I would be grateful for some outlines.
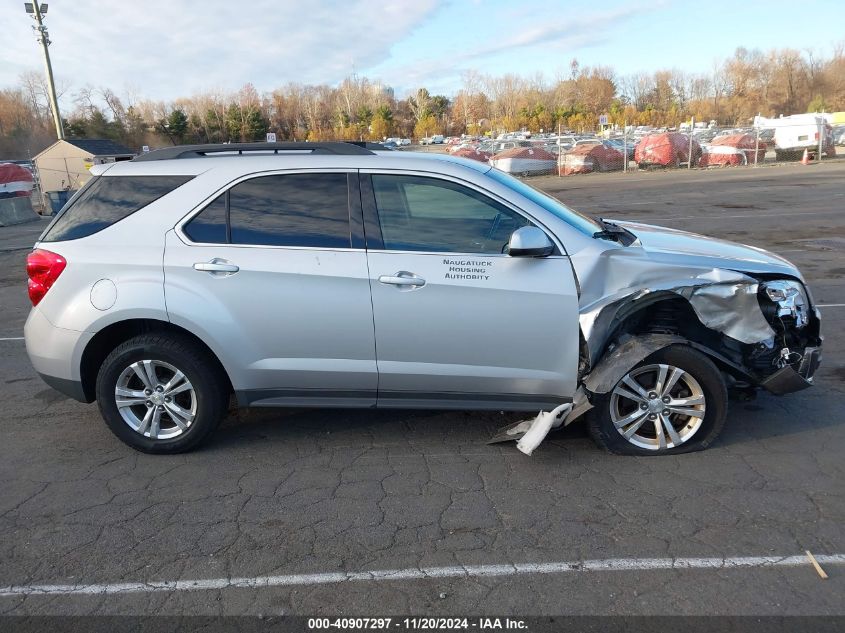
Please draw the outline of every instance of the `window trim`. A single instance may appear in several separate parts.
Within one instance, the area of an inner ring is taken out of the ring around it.
[[[482,255],[476,252],[456,251],[428,251],[389,249],[385,248],[372,180],[373,175],[388,175],[421,177],[448,182],[470,189],[522,216],[545,232],[554,245],[556,250],[546,258],[556,258],[567,257],[566,252],[557,236],[542,222],[530,214],[519,208],[509,201],[471,182],[445,174],[407,170],[367,169],[358,171],[361,190],[361,203],[366,234],[366,247],[368,251],[422,255]],[[504,253],[484,254],[484,257],[511,257]]]
[[[333,251],[345,252],[354,251],[363,251],[363,221],[357,169],[331,168],[272,170],[244,174],[219,187],[194,207],[174,225],[173,230],[182,242],[189,246],[209,247],[244,248]],[[264,244],[243,244],[231,242],[231,224],[229,220],[229,199],[231,189],[243,182],[264,176],[308,174],[339,174],[347,174],[347,203],[350,243],[350,247],[326,247]],[[184,231],[184,227],[195,217],[204,211],[206,207],[223,194],[225,194],[227,229],[227,242],[194,242]]]

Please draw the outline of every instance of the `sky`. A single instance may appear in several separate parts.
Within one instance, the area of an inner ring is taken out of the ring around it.
[[[485,74],[568,75],[570,60],[577,58],[581,66],[610,65],[620,76],[672,67],[691,72],[711,72],[716,61],[730,56],[737,47],[813,49],[818,55],[829,56],[835,43],[845,41],[841,18],[843,0],[630,0],[575,1],[571,0],[249,0],[240,2],[216,0],[50,0],[46,21],[52,43],[50,49],[57,85],[64,90],[63,107],[81,86],[109,87],[118,94],[166,101],[204,91],[233,91],[250,81],[261,93],[290,82],[334,85],[353,72],[392,87],[399,99],[421,86],[449,95],[460,89],[462,72],[473,69]],[[0,0],[0,89],[17,85],[19,75],[26,70],[43,71],[42,57],[21,0]]]

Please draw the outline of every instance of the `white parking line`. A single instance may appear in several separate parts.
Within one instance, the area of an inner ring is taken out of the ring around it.
[[[790,216],[799,219],[805,216],[819,215],[823,215],[842,212],[838,209],[836,210],[798,213],[793,212],[777,213],[744,214],[728,215],[709,215],[703,214],[695,216],[680,216],[657,218],[643,218],[641,221],[645,223],[650,223],[654,221],[687,220],[691,220],[698,219],[711,221],[723,219],[755,218],[775,217]]]
[[[5,247],[0,247],[0,252],[9,252],[21,250],[31,250],[34,246],[30,244],[31,245],[25,245]]]
[[[819,307],[823,308],[836,307],[845,307],[845,303],[840,303],[836,304],[816,304],[818,308]]]
[[[13,341],[24,340],[24,337],[10,337],[6,338],[0,338],[0,341]]]
[[[761,568],[811,566],[811,562],[806,555],[793,556],[732,557],[718,558],[653,558],[607,559],[564,562],[530,563],[398,569],[355,572],[335,572],[269,576],[94,584],[52,585],[47,584],[10,586],[0,588],[0,597],[42,595],[97,595],[249,588],[304,586],[368,581],[373,582],[410,580],[512,576],[534,574],[558,574],[578,572],[609,572],[702,569],[720,570],[744,568]],[[845,554],[814,556],[821,566],[845,564]]]

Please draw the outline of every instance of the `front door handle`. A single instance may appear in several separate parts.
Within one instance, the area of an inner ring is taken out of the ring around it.
[[[239,272],[239,267],[225,260],[217,258],[215,258],[208,262],[198,262],[193,264],[193,268],[198,271],[206,272],[218,275],[230,275]]]
[[[425,285],[426,281],[422,278],[413,273],[405,271],[400,271],[392,275],[385,275],[379,276],[378,281],[383,284],[410,287],[421,287]]]

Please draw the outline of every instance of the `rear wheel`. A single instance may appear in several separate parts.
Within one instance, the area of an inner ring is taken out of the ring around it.
[[[632,455],[655,455],[685,453],[704,449],[714,441],[724,426],[727,409],[727,391],[721,373],[711,360],[696,350],[683,346],[671,346],[652,355],[628,372],[609,393],[595,397],[588,424],[589,432],[598,445],[613,453]]]
[[[226,413],[229,396],[228,386],[215,361],[209,354],[187,338],[164,334],[144,334],[120,344],[104,361],[98,374],[96,388],[99,409],[107,425],[118,438],[135,449],[150,453],[177,453],[191,450],[212,433]]]

